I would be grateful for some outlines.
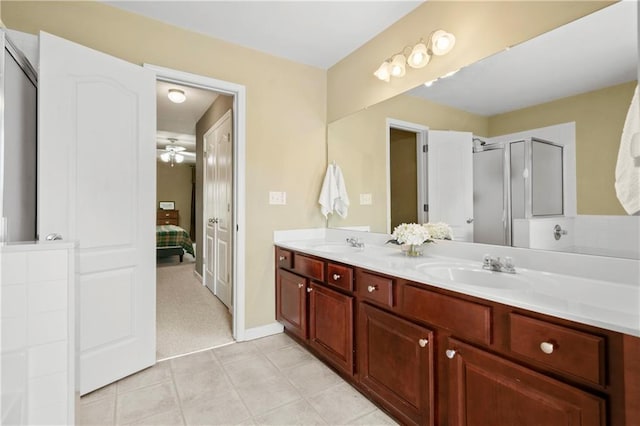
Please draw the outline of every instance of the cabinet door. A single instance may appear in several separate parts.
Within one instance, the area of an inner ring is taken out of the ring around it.
[[[309,342],[312,347],[325,355],[328,361],[349,374],[353,374],[353,297],[346,295],[312,283],[309,304]]]
[[[547,426],[574,425],[605,425],[605,403],[603,399],[499,357],[452,339],[448,339],[449,383],[450,425],[512,425],[525,426],[543,425]]]
[[[308,336],[307,331],[307,321],[306,290],[309,284],[307,279],[283,270],[278,270],[276,286],[276,319],[284,324],[285,328],[290,332],[301,338],[306,340]]]
[[[433,400],[433,334],[430,330],[399,318],[366,304],[360,304],[358,326],[358,359],[360,383],[367,388],[405,424],[434,425]]]

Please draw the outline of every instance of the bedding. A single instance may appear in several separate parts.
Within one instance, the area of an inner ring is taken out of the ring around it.
[[[172,248],[180,247],[186,252],[194,256],[195,256],[192,242],[187,231],[178,226],[172,225],[160,225],[156,227],[156,243],[157,249]]]

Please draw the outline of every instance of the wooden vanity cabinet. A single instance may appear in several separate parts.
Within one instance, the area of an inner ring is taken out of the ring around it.
[[[309,286],[309,280],[305,278],[284,270],[279,270],[276,279],[276,319],[285,325],[288,331],[301,339],[306,340],[308,336],[307,319],[307,289]]]

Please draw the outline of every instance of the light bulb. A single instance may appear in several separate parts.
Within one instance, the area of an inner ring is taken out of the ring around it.
[[[186,96],[184,92],[184,91],[177,89],[169,89],[168,93],[168,97],[172,102],[177,103],[182,103],[186,100]]]
[[[390,80],[390,62],[388,61],[384,61],[380,66],[374,73],[375,76],[379,79],[383,81],[389,82]]]
[[[402,54],[397,54],[392,59],[390,72],[392,77],[403,77],[406,73],[406,57]]]
[[[167,152],[163,153],[162,153],[160,157],[161,157],[162,161],[167,162],[169,162],[170,158],[170,154]]]
[[[182,163],[184,160],[184,156],[180,154],[175,154],[175,159],[176,163]]]
[[[414,46],[407,60],[408,65],[414,68],[421,68],[425,66],[429,63],[430,57],[427,51],[427,47],[422,41]]]
[[[443,30],[438,30],[433,33],[431,39],[431,50],[433,54],[438,56],[446,54],[453,49],[456,40],[454,35]]]

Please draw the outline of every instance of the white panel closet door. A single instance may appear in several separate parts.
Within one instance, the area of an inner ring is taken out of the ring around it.
[[[46,33],[40,33],[39,117],[39,172],[38,221],[40,240],[53,233],[78,243],[76,270],[79,295],[80,391],[84,394],[155,364],[155,90],[155,74],[151,71]]]
[[[451,226],[455,240],[466,241],[473,241],[473,173],[472,150],[472,134],[468,132],[444,131],[429,130],[428,137],[428,178],[429,222],[446,222]]]

